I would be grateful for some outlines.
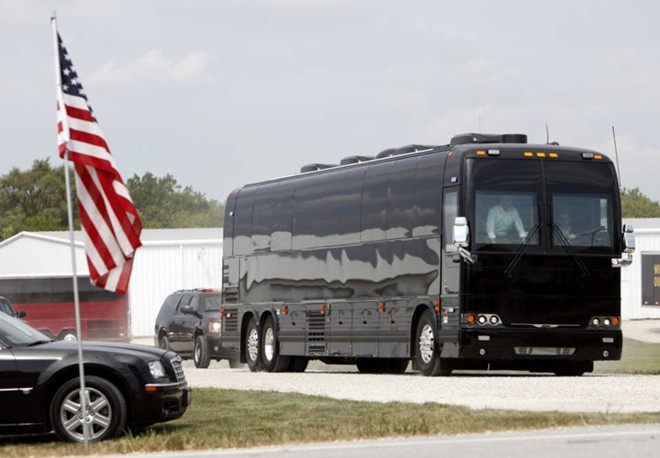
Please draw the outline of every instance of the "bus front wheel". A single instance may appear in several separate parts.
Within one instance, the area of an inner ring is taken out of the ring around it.
[[[423,375],[430,376],[436,376],[440,375],[447,376],[451,374],[452,370],[448,360],[440,358],[441,346],[436,338],[435,327],[435,321],[431,312],[427,309],[421,316],[418,323],[415,336],[415,357],[418,366]]]

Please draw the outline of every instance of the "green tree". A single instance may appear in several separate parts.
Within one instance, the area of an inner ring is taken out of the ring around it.
[[[68,228],[68,222],[63,165],[52,167],[48,159],[44,160],[35,160],[30,170],[22,171],[15,167],[0,179],[0,226],[0,237],[4,239],[22,231],[35,231],[64,230]]]
[[[46,158],[45,160],[34,160],[31,170],[22,171],[15,167],[0,178],[0,240],[10,237],[22,231],[41,231],[68,230],[68,220],[64,174],[64,164],[54,168]],[[223,225],[224,206],[215,200],[207,200],[203,194],[194,191],[190,186],[182,188],[170,174],[163,178],[159,178],[148,172],[142,177],[134,176],[125,183],[141,217],[144,228],[172,228],[217,227]],[[78,207],[75,198],[75,183],[73,179],[73,170],[69,169],[71,179],[74,219],[74,228],[79,229]]]
[[[624,188],[621,192],[622,209],[623,217],[626,218],[641,218],[660,217],[660,203],[651,199],[642,193],[638,188],[630,189]]]
[[[141,217],[144,228],[180,228],[203,227],[218,227],[223,225],[224,206],[215,200],[207,200],[203,194],[195,191],[189,186],[181,187],[170,173],[163,178],[159,178],[148,172],[141,177],[135,175],[127,180],[126,186]]]

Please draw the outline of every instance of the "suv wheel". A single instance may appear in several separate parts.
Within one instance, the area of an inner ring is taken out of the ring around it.
[[[168,337],[166,337],[168,336],[164,334],[159,337],[159,348],[166,350],[170,350],[170,346]]]
[[[207,341],[203,335],[198,335],[195,340],[193,359],[194,359],[194,363],[197,368],[209,368],[210,360]]]

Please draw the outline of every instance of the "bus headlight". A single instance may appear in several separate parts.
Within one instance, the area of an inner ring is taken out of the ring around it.
[[[616,328],[620,327],[621,321],[620,317],[616,316],[597,316],[591,318],[589,323],[592,327],[601,328]]]
[[[211,321],[210,323],[209,321],[208,329],[209,333],[219,334],[221,331],[221,322],[219,321]]]

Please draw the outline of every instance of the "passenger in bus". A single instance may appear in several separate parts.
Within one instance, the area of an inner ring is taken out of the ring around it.
[[[511,196],[505,195],[500,198],[500,204],[491,207],[487,216],[486,229],[488,238],[491,243],[507,243],[512,243],[511,233],[515,230],[519,239],[523,242],[527,235],[517,209],[513,205]]]
[[[573,232],[570,223],[570,215],[566,212],[561,212],[559,216],[558,222],[558,226],[565,238],[570,241],[575,240],[577,236]]]

